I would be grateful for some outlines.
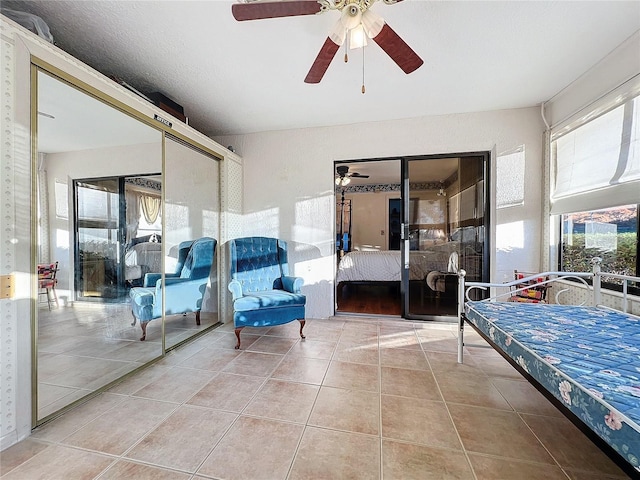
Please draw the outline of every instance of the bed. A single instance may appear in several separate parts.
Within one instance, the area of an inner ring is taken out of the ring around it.
[[[336,278],[336,283],[347,282],[401,282],[402,260],[401,251],[354,251],[346,254],[340,261]],[[410,251],[410,280],[424,280],[430,271],[446,270],[450,253],[446,252],[416,251]]]
[[[145,274],[152,272],[160,272],[162,265],[162,244],[158,242],[142,242],[134,244],[125,254],[125,280],[133,285],[141,286]]]
[[[512,284],[498,284],[471,282],[459,289],[459,317],[458,362],[463,363],[465,323],[471,325],[500,353],[586,433],[625,470],[632,475],[640,475],[640,317],[626,312],[626,294],[622,312],[602,306],[600,300],[600,272],[597,268],[593,274],[578,274],[562,272],[545,272],[546,282],[553,282],[568,277],[583,278],[590,275],[593,280],[594,306],[507,302],[499,301],[501,296],[480,300],[469,300],[474,289],[494,288]],[[640,278],[616,276],[627,281],[640,281]]]

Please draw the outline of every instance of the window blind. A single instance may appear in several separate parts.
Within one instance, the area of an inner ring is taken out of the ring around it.
[[[640,203],[640,97],[636,97],[551,142],[554,159],[555,177],[551,198],[551,213],[555,214],[566,213],[611,207],[620,205]]]

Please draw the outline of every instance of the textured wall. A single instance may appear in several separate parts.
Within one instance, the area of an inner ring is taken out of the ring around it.
[[[511,244],[509,235],[501,240],[502,249],[494,260],[505,270],[498,275],[506,275],[513,258],[525,265],[538,266],[541,253],[542,191],[542,136],[544,128],[538,108],[523,109],[418,118],[343,126],[270,132],[216,138],[221,144],[234,146],[244,161],[244,202],[245,234],[275,236],[294,242],[292,258],[295,262],[294,273],[304,278],[308,304],[308,317],[326,317],[334,313],[334,280],[335,276],[334,237],[335,198],[333,161],[340,160],[479,151],[490,151],[493,155],[525,145],[527,187],[525,191],[525,205],[515,209],[503,209],[492,212],[494,225],[509,224],[511,229],[519,229],[516,243]]]

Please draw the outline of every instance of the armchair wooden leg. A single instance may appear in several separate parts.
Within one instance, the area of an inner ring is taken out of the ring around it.
[[[235,329],[235,334],[237,338],[237,344],[235,347],[235,349],[239,349],[240,347],[240,334],[241,330],[245,327],[240,327]]]
[[[303,329],[306,322],[304,319],[301,319],[299,320],[300,324],[300,335],[302,339],[303,339],[307,338],[303,335]]]
[[[137,321],[137,319],[133,313],[133,312],[132,310],[133,321],[131,325],[131,326],[135,326],[135,325]]]
[[[196,311],[196,325],[200,326],[199,325],[201,324],[200,319],[200,311],[198,311],[200,310]]]
[[[141,322],[140,324],[143,334],[142,332],[142,336],[140,339],[140,341],[144,341],[146,338],[146,331],[148,322]]]

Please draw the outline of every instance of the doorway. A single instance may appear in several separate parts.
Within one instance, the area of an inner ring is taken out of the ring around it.
[[[340,242],[336,243],[337,264],[336,285],[336,313],[393,316],[422,320],[450,320],[457,315],[457,270],[465,268],[468,280],[479,281],[488,279],[488,238],[487,179],[489,152],[463,154],[418,156],[398,158],[336,162],[336,189],[337,203],[349,202],[350,208],[350,222],[349,251],[342,250]],[[336,239],[343,234],[337,221]]]

